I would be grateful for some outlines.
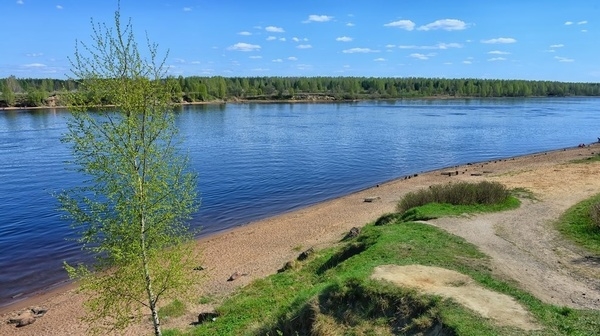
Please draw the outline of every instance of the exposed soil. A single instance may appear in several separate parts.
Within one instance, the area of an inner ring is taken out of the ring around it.
[[[437,267],[414,265],[401,266],[395,265],[382,265],[375,268],[372,278],[391,282],[402,287],[414,288],[427,294],[439,295],[446,298],[450,298],[485,317],[490,319],[499,325],[516,327],[525,330],[537,330],[541,329],[527,310],[518,303],[512,297],[486,289],[475,283],[470,277],[455,271]]]
[[[226,296],[255,279],[275,273],[288,261],[296,258],[300,252],[309,248],[319,249],[337,244],[352,227],[358,227],[375,220],[383,214],[394,211],[396,203],[406,192],[428,187],[433,184],[462,180],[473,181],[488,179],[501,182],[511,187],[524,187],[532,191],[540,201],[525,201],[520,209],[501,213],[434,220],[431,224],[439,226],[470,241],[491,257],[494,271],[508,281],[513,281],[545,302],[575,307],[600,309],[600,266],[583,251],[561,238],[553,227],[553,221],[570,206],[600,191],[600,162],[585,164],[567,164],[570,160],[587,157],[600,150],[600,146],[595,146],[550,152],[516,158],[467,165],[420,174],[416,177],[395,180],[360,192],[268,219],[200,240],[197,246],[202,252],[202,260],[197,261],[205,270],[196,272],[203,280],[197,291],[197,297],[210,298],[208,304],[188,304],[189,313],[181,318],[165,320],[162,328],[186,328],[197,319],[198,314],[215,306]],[[0,320],[5,321],[26,307],[40,306],[49,310],[33,324],[20,328],[0,322],[0,335],[86,335],[86,326],[79,320],[84,313],[82,306],[84,297],[67,287],[0,309]],[[116,334],[141,335],[151,333],[150,323],[144,318],[144,322]],[[236,272],[247,275],[230,282],[226,280]],[[459,172],[451,176],[440,174],[448,171]]]

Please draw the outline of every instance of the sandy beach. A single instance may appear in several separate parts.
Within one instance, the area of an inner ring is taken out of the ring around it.
[[[435,184],[456,181],[476,181],[487,179],[500,182],[511,188],[526,188],[533,192],[538,202],[524,201],[520,209],[499,214],[476,216],[468,220],[454,219],[441,219],[433,223],[475,244],[484,252],[492,257],[495,272],[501,277],[514,280],[522,287],[546,302],[580,308],[600,309],[599,268],[570,261],[586,253],[560,237],[552,226],[552,221],[573,204],[600,192],[600,162],[577,164],[569,162],[598,154],[600,144],[593,144],[589,147],[564,149],[513,158],[500,159],[437,170],[395,180],[355,193],[292,212],[273,217],[198,240],[197,247],[202,253],[198,264],[204,267],[202,284],[196,289],[197,297],[209,296],[213,298],[211,305],[188,304],[188,314],[180,318],[164,321],[163,328],[188,328],[200,312],[210,310],[223,298],[255,279],[274,274],[286,262],[296,258],[299,252],[309,248],[320,249],[334,245],[353,227],[360,227],[395,209],[396,203],[405,193]],[[68,285],[0,309],[0,335],[86,335],[86,326],[81,321],[83,296],[74,290],[75,285]],[[19,311],[32,306],[39,306],[49,310],[33,324],[20,328],[5,322]],[[135,325],[125,332],[129,335],[149,334],[151,330],[148,325]],[[233,272],[248,274],[234,281],[226,281]],[[503,254],[504,244],[519,247]],[[584,291],[585,300],[573,297]],[[487,231],[477,233],[470,224]],[[375,198],[374,202],[365,202],[365,198]],[[444,172],[455,172],[450,177]]]

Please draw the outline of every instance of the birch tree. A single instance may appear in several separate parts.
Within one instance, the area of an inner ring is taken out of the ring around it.
[[[102,332],[103,328],[122,329],[146,314],[150,313],[155,335],[161,335],[158,303],[163,298],[184,293],[191,283],[192,239],[187,222],[197,207],[196,176],[189,170],[188,159],[179,153],[179,144],[171,104],[172,81],[166,79],[164,58],[159,57],[157,45],[148,41],[148,49],[141,50],[135,38],[130,19],[123,25],[118,9],[114,17],[114,26],[92,21],[91,43],[77,41],[75,54],[71,61],[72,78],[78,82],[78,90],[65,94],[73,117],[68,121],[68,130],[63,139],[72,149],[74,167],[89,178],[84,185],[61,193],[58,197],[62,208],[80,235],[80,243],[95,256],[94,265],[65,265],[69,275],[80,280],[80,288],[88,295],[86,320],[94,327],[90,331]]]

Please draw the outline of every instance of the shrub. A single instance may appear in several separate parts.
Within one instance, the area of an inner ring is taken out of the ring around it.
[[[397,211],[402,213],[409,209],[431,203],[436,203],[458,205],[473,205],[477,204],[488,205],[501,203],[509,197],[510,193],[508,189],[503,185],[497,182],[482,181],[477,183],[462,182],[451,184],[430,186],[430,188],[408,193],[401,199],[397,206]]]

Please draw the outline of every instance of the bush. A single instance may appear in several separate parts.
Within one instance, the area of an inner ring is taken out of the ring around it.
[[[456,205],[474,205],[478,204],[487,205],[502,203],[510,196],[509,190],[503,185],[497,182],[482,181],[478,183],[461,182],[452,184],[430,186],[430,188],[408,193],[400,201],[397,206],[397,211],[402,214],[407,210],[416,207],[431,203],[449,204]]]
[[[590,207],[590,216],[592,221],[592,225],[593,225],[599,229],[600,229],[600,202],[596,203],[593,203]]]

